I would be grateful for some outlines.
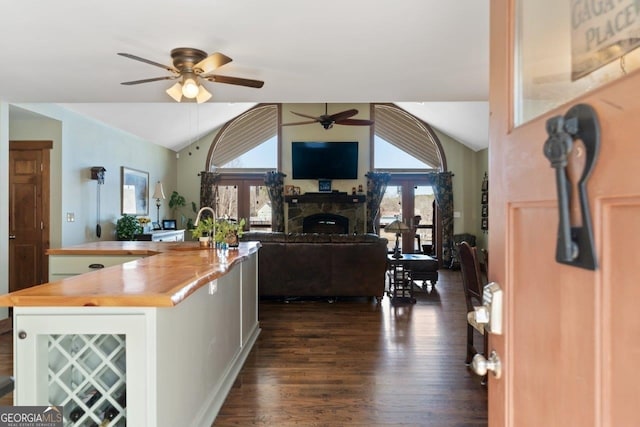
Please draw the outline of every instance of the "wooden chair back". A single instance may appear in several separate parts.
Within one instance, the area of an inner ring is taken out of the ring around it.
[[[458,253],[465,297],[468,311],[473,311],[474,302],[477,305],[482,304],[482,279],[476,249],[470,245],[465,241],[458,244]]]

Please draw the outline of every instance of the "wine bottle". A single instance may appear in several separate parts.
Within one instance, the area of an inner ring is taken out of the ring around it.
[[[78,406],[72,410],[69,416],[70,420],[75,422],[85,413],[84,409],[80,406]],[[90,408],[100,399],[101,395],[100,391],[94,390],[90,397],[85,403],[88,408]]]
[[[120,410],[110,404],[105,410],[104,415],[104,420],[113,420],[118,414]],[[115,400],[123,410],[126,406],[126,390],[121,393],[121,395]]]

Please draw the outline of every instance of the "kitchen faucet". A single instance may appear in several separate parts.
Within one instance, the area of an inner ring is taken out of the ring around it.
[[[197,226],[199,222],[200,218],[201,215],[203,211],[207,210],[211,212],[213,221],[213,226],[212,235],[210,241],[210,245],[215,239],[215,229],[217,220],[216,218],[216,214],[213,208],[206,206],[200,209],[197,214],[194,224],[194,226]]]

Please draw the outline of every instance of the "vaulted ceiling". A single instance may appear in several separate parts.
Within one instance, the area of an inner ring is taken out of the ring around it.
[[[489,0],[460,1],[424,0],[364,0],[309,2],[293,0],[196,1],[158,0],[152,2],[116,0],[97,2],[66,0],[62,3],[45,0],[23,0],[5,5],[0,16],[0,50],[3,60],[0,69],[0,100],[23,107],[30,103],[56,103],[176,151],[192,140],[194,132],[205,133],[259,102],[331,103],[393,102],[475,150],[488,146],[488,66]],[[175,103],[164,91],[175,82],[166,80],[125,87],[120,82],[171,75],[159,67],[116,55],[122,51],[170,66],[170,49],[183,46],[224,53],[234,59],[215,73],[265,81],[263,89],[256,89],[220,83],[204,83],[213,96],[207,104]]]

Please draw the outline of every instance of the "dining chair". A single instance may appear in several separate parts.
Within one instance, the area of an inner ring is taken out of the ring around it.
[[[488,332],[485,332],[484,324],[478,324],[475,319],[474,310],[474,305],[478,306],[482,305],[482,278],[476,248],[463,241],[457,245],[464,292],[467,309],[467,346],[465,363],[468,367],[471,363],[474,355],[478,353],[474,344],[474,330],[480,333],[483,337],[483,348],[482,354],[486,356],[488,345]],[[486,377],[483,377],[483,384],[486,384]]]

